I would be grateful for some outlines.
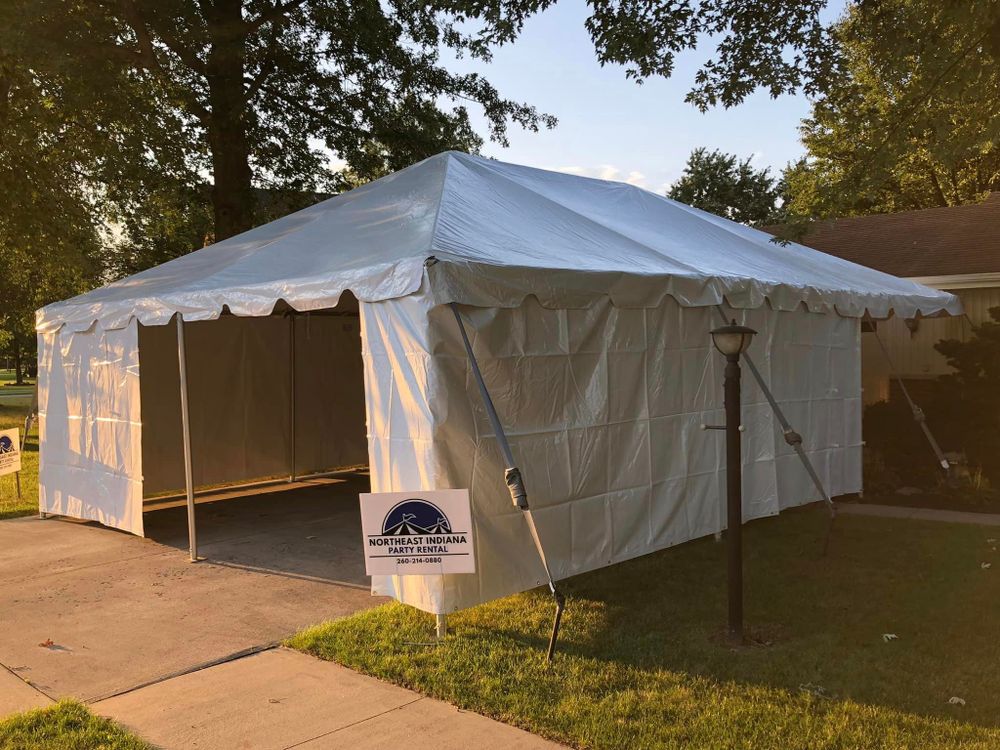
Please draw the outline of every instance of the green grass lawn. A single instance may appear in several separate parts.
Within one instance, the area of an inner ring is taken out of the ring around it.
[[[543,659],[553,608],[545,591],[529,592],[449,616],[450,635],[440,647],[413,645],[431,641],[432,617],[396,603],[310,629],[289,640],[291,646],[580,748],[752,748],[758,750],[801,748],[1000,748],[1000,555],[988,539],[1000,536],[1000,529],[850,516],[837,519],[828,557],[821,554],[825,517],[818,509],[803,509],[746,526],[746,607],[757,645],[736,650],[725,645],[725,547],[707,538],[563,582],[569,598],[556,663],[549,668]]]
[[[109,750],[154,750],[151,746],[107,719],[96,716],[80,703],[67,700],[50,707],[27,712],[0,719],[0,750]]]
[[[23,498],[19,501],[17,497],[15,480],[13,475],[0,476],[0,519],[37,512],[38,494],[38,436],[36,422],[28,439],[22,458],[21,486]],[[14,381],[13,372],[0,370],[0,430],[16,427],[23,432],[24,420],[30,407],[34,386],[15,387],[9,384]]]

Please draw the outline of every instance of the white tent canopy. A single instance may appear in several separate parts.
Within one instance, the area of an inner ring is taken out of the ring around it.
[[[448,151],[399,172],[263,226],[81,296],[42,308],[36,322],[41,333],[63,326],[82,332],[96,321],[104,328],[124,327],[133,317],[145,325],[163,324],[180,311],[189,322],[217,318],[225,305],[235,315],[268,315],[280,298],[299,311],[334,307],[348,288],[363,303],[403,297],[420,289],[425,261],[432,256],[440,262],[429,276],[436,302],[512,306],[532,294],[548,307],[584,306],[598,296],[609,296],[620,307],[655,307],[666,294],[687,307],[729,302],[738,307],[757,308],[767,299],[776,310],[792,310],[804,303],[813,312],[835,311],[847,316],[888,317],[892,312],[907,317],[962,312],[956,297],[795,244],[778,245],[766,234],[623,183],[602,181],[507,164]]]
[[[793,244],[777,245],[770,236],[627,185],[548,172],[447,152],[328,201],[37,313],[41,434],[40,509],[45,512],[88,518],[141,535],[143,494],[183,485],[182,445],[191,447],[194,485],[243,480],[368,460],[374,492],[466,487],[471,491],[478,567],[474,575],[374,577],[373,590],[439,614],[538,585],[545,577],[521,513],[510,505],[497,441],[478,396],[450,303],[461,306],[477,357],[526,482],[553,573],[559,579],[723,529],[723,459],[718,437],[699,425],[721,421],[721,367],[707,334],[720,321],[716,305],[760,331],[750,350],[778,403],[806,439],[804,448],[831,495],[861,489],[860,316],[959,314],[958,298]],[[762,393],[750,382],[745,397],[744,516],[761,517],[817,498]],[[180,416],[178,334],[185,330],[192,438],[183,441]]]

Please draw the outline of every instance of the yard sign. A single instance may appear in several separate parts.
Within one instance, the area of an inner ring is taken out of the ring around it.
[[[362,493],[360,497],[366,571],[368,575],[413,575],[475,573],[475,561],[468,490],[436,490],[420,492]]]
[[[19,435],[18,429],[13,429],[0,431],[0,476],[21,471],[21,461]]]

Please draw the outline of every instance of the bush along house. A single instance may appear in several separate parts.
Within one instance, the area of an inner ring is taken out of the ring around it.
[[[982,203],[830,220],[813,224],[799,242],[824,252],[957,295],[963,303],[965,316],[924,318],[900,316],[862,323],[862,394],[865,405],[864,438],[872,451],[866,450],[866,479],[884,468],[900,467],[889,483],[939,484],[943,475],[935,468],[943,456],[951,465],[947,474],[950,479],[970,478],[977,487],[985,476],[987,483],[1000,487],[1000,417],[1000,389],[991,370],[975,363],[989,360],[991,351],[1000,346],[989,323],[1000,322],[1000,192],[992,192]],[[926,412],[926,424],[936,440],[928,439],[923,429],[912,430],[910,399]],[[912,455],[927,455],[928,462],[919,462],[919,476],[907,476],[914,465]],[[948,362],[957,355],[964,365],[959,373]]]

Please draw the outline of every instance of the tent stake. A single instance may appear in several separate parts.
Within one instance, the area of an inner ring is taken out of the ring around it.
[[[523,512],[531,536],[544,569],[550,591],[556,604],[556,610],[547,653],[547,661],[552,662],[554,655],[562,616],[565,606],[565,598],[557,589],[533,518],[521,472],[515,463],[508,440],[482,375],[459,310],[453,301],[450,305],[458,326],[482,400],[505,461],[505,482],[510,493],[513,504]]]
[[[184,327],[182,314],[178,312],[176,316],[177,324],[177,335],[181,412],[186,495],[190,562],[197,562],[197,550],[196,524],[193,485],[188,396],[188,389],[186,371],[186,352],[184,334]]]

